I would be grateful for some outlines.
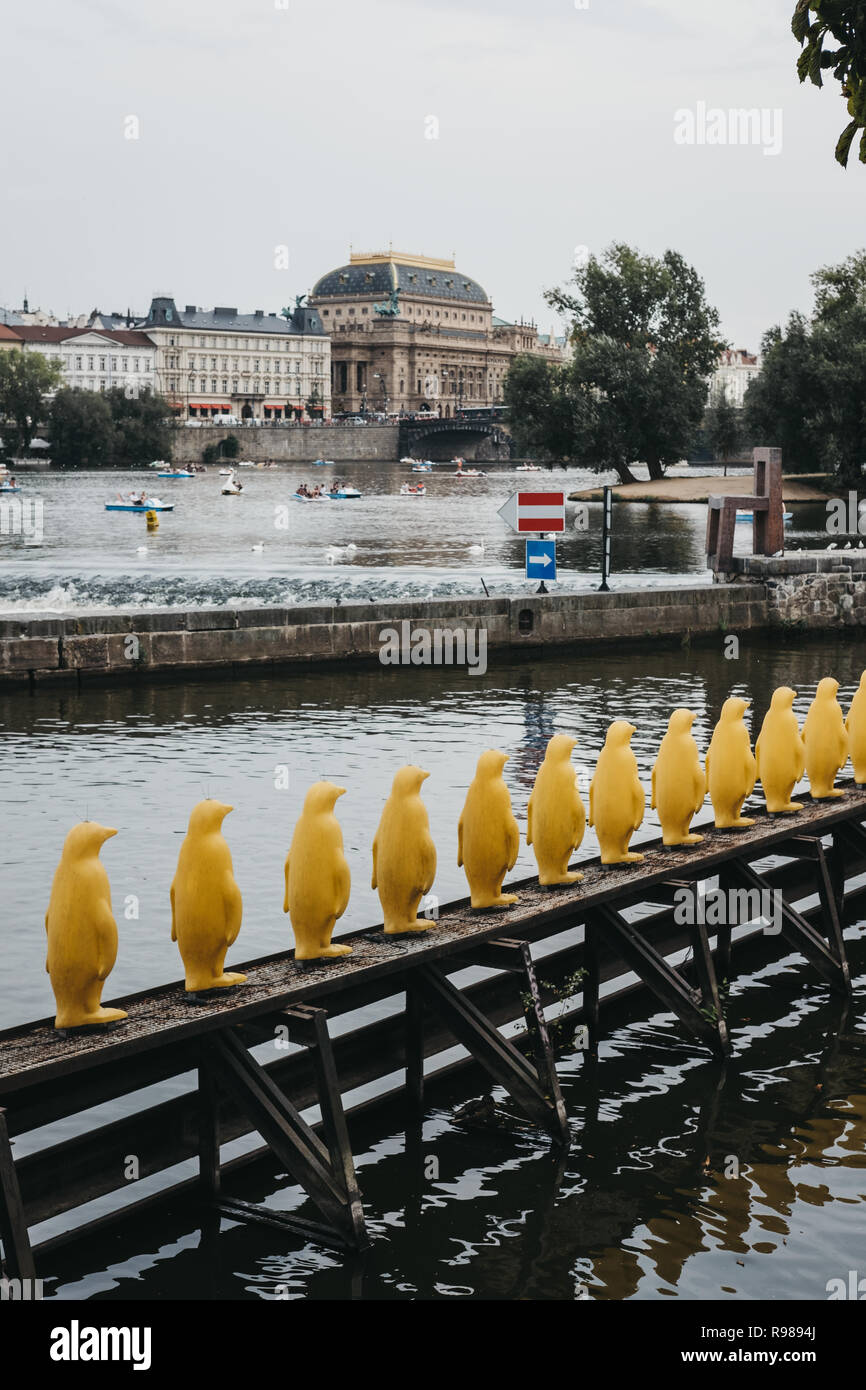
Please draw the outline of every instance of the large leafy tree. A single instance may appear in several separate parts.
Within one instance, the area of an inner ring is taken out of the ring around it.
[[[62,379],[61,366],[37,351],[24,351],[12,349],[0,352],[0,414],[8,419],[15,433],[14,445],[28,450],[37,426],[45,413],[44,400],[47,393],[56,389]],[[13,442],[6,438],[5,445],[7,452],[13,452],[9,445]],[[4,426],[7,435],[11,432]]]
[[[718,398],[713,401],[707,411],[705,422],[705,435],[714,458],[722,462],[726,473],[728,462],[741,446],[743,436],[741,411],[729,400],[726,390],[722,390]]]
[[[823,86],[823,73],[829,70],[840,84],[851,119],[842,132],[836,147],[836,160],[846,168],[854,139],[860,131],[859,160],[866,164],[866,0],[797,0],[792,22],[793,33],[802,46],[797,68],[802,83],[808,79],[818,86]]]
[[[746,417],[749,431],[781,447],[786,467],[793,470],[825,470],[846,486],[859,483],[866,456],[866,254],[860,252],[838,266],[822,268],[811,277],[817,299],[811,318],[795,312],[784,330],[778,326],[766,334],[762,346],[763,370],[746,395]]]
[[[600,259],[594,256],[574,273],[571,287],[546,292],[548,303],[571,320],[571,360],[562,367],[534,374],[517,362],[509,375],[506,397],[513,429],[516,422],[526,445],[602,470],[615,470],[623,482],[635,481],[631,466],[643,461],[653,479],[662,477],[666,468],[686,455],[700,427],[706,401],[708,379],[725,344],[719,337],[719,313],[706,302],[704,286],[696,271],[677,253],[669,250],[660,259],[643,255],[625,244],[613,244]]]
[[[129,466],[142,466],[156,459],[170,460],[172,450],[172,411],[164,397],[147,391],[129,397],[122,388],[115,388],[104,394],[112,415],[115,432],[116,461]]]
[[[50,418],[51,448],[52,461],[60,467],[72,468],[105,466],[111,463],[116,445],[116,438],[111,409],[105,395],[81,389],[63,388],[57,392],[52,404]]]

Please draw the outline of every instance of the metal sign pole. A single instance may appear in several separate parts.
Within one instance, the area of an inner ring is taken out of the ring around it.
[[[609,592],[608,578],[610,571],[610,540],[612,491],[610,486],[605,486],[603,490],[603,515],[602,538],[602,580],[598,591]]]

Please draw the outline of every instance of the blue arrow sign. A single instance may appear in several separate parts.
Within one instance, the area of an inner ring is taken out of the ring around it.
[[[550,580],[556,580],[557,574],[555,540],[546,540],[534,539],[526,541],[525,571],[527,580],[539,579]]]

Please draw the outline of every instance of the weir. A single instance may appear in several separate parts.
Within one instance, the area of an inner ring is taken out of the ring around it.
[[[359,1249],[366,1244],[362,1200],[355,1174],[347,1117],[397,1096],[408,1127],[421,1122],[426,1084],[472,1062],[508,1092],[520,1113],[564,1148],[570,1139],[547,1014],[565,987],[572,1005],[569,1017],[585,1023],[588,1062],[598,1058],[602,985],[622,993],[630,973],[676,1018],[695,1045],[720,1059],[731,1053],[723,1000],[736,953],[747,940],[770,957],[799,952],[814,979],[844,997],[852,990],[843,934],[844,914],[866,901],[866,886],[852,881],[866,870],[866,790],[847,782],[842,799],[807,803],[796,815],[772,816],[758,807],[754,827],[723,832],[701,826],[702,844],[666,850],[658,840],[641,846],[642,864],[603,868],[598,859],[582,860],[583,882],[543,889],[534,878],[507,885],[521,895],[511,909],[473,913],[466,898],[446,905],[428,934],[392,939],[373,927],[346,935],[354,954],[332,962],[297,962],[289,951],[244,963],[248,983],[230,994],[191,1002],[180,981],[117,1001],[130,1017],[106,1031],[57,1032],[48,1018],[0,1033],[0,1226],[7,1277],[31,1279],[57,1244],[75,1237],[74,1214],[87,1202],[130,1190],[125,1166],[134,1154],[140,1180],[197,1157],[199,1177],[180,1183],[170,1176],[160,1192],[87,1223],[88,1231],[178,1195],[236,1220],[259,1221],[336,1248]],[[318,1210],[315,1221],[223,1195],[221,1145],[257,1130],[267,1145],[231,1161],[232,1170],[271,1150]],[[711,925],[700,911],[680,927],[675,906],[683,892],[718,874],[722,888],[777,893],[779,927],[759,941],[760,926]],[[160,1082],[192,1073],[195,1091],[160,1102],[13,1160],[12,1140]],[[68,1213],[71,1230],[33,1249],[30,1228]],[[376,1081],[380,1094],[347,1112],[342,1096]],[[360,1023],[349,1015],[385,999],[394,1007]],[[441,1055],[457,1041],[469,1058],[442,1066]],[[318,1104],[322,1122],[312,1127],[301,1112]],[[337,1018],[351,1024],[332,1038],[328,1023]],[[487,974],[467,980],[462,972],[480,965]],[[264,1061],[252,1051],[265,1043],[274,1053]],[[584,971],[580,1004],[575,993],[576,971]]]

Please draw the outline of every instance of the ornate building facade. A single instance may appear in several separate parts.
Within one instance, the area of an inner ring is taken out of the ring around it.
[[[456,269],[454,260],[409,255],[391,251],[350,255],[350,262],[318,279],[309,298],[331,342],[331,396],[333,413],[400,412],[428,412],[448,418],[467,408],[492,405],[502,401],[504,382],[511,362],[518,353],[536,353],[561,362],[564,348],[553,336],[542,337],[533,323],[510,323],[494,318],[492,301],[479,283]]]
[[[330,344],[317,312],[299,302],[281,315],[261,311],[240,315],[234,307],[217,307],[210,311],[188,305],[181,311],[170,296],[159,296],[152,301],[147,317],[138,324],[157,346],[157,388],[182,416],[196,420],[229,414],[243,420],[271,421],[330,417]]]

